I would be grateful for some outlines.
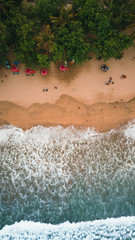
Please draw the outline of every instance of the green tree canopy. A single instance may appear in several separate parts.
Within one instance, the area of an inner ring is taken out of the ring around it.
[[[0,24],[0,65],[5,65],[7,58],[7,54],[10,48],[8,47],[10,47],[9,44],[9,35],[8,30],[6,26],[7,25],[4,25],[1,21]]]
[[[93,50],[96,54],[98,59],[104,58],[102,59],[107,60],[113,57],[116,59],[120,59],[123,55],[122,51],[125,49],[129,48],[133,43],[131,36],[121,32],[122,33],[119,32],[117,28],[113,28],[113,27],[108,16],[102,13],[103,14],[96,14],[94,22],[89,22],[88,27],[90,30],[91,28],[91,32],[96,35],[96,37],[90,40],[92,44],[92,48]]]
[[[13,7],[14,3],[14,1],[10,0],[0,0],[0,19],[3,19],[9,16],[9,10]]]
[[[87,33],[91,33],[91,37],[89,37],[89,42],[92,46],[92,50],[96,53],[98,59],[104,58],[102,59],[107,60],[112,57],[119,59],[123,56],[122,51],[128,48],[132,45],[133,41],[130,35],[123,34],[122,32],[119,32],[126,28],[125,27],[127,23],[126,15],[127,13],[125,9],[126,9],[126,5],[120,0],[117,1],[113,0],[104,0],[100,1],[86,0],[84,4],[81,8],[79,12],[79,17],[82,22],[84,29],[86,29]]]
[[[84,35],[83,30],[80,23],[75,22],[68,24],[68,26],[67,28],[64,24],[62,27],[58,27],[56,30],[55,38],[55,42],[51,50],[53,54],[53,61],[55,62],[58,60],[67,60],[71,58],[74,59],[75,63],[79,64],[88,59],[90,50],[90,45],[84,41]]]
[[[41,29],[41,30],[38,35],[37,34],[34,38],[37,43],[37,49],[40,50],[40,49],[44,51],[49,51],[53,44],[54,38],[54,33],[52,33],[50,26],[51,25],[46,25],[44,24]]]
[[[34,36],[34,35],[38,30],[38,26],[35,26],[35,23],[27,18],[27,17],[23,15],[18,13],[12,20],[12,24],[14,25],[14,33],[16,37],[14,44],[14,53],[17,59],[21,62],[25,64],[26,66],[36,68],[38,65],[37,53],[35,50],[36,46],[36,42],[33,40]]]
[[[41,18],[42,23],[44,23],[48,24],[49,22],[50,15],[51,16],[56,16],[56,18],[59,14],[59,10],[61,6],[61,4],[65,4],[66,0],[35,0],[36,4],[37,11],[39,18],[40,20]]]
[[[72,7],[71,7],[68,9],[66,9],[64,5],[62,5],[60,11],[59,10],[59,15],[58,17],[50,16],[51,23],[53,23],[55,27],[56,26],[62,26],[64,23],[64,25],[68,25],[68,24],[73,22],[73,21],[77,15],[78,14],[74,14],[72,10]]]
[[[110,33],[106,35],[98,37],[99,38],[93,39],[92,50],[96,53],[97,59],[99,59],[103,58],[105,61],[111,58],[120,59],[123,57],[123,50],[128,48],[133,45],[133,42],[130,36],[121,33],[117,34],[110,31]]]
[[[134,33],[135,19],[135,0],[72,0],[72,9],[67,9],[68,0],[35,0],[33,5],[22,2],[22,0],[0,0],[0,61],[1,65],[5,63],[6,57],[9,50],[13,47],[14,54],[18,60],[26,65],[26,66],[36,68],[45,67],[49,67],[51,61],[55,62],[58,60],[63,60],[74,59],[77,64],[80,64],[90,57],[90,52],[95,52],[98,59],[102,59],[107,60],[113,57],[119,60],[123,55],[123,50],[129,48],[133,43],[134,34],[125,34],[126,29],[131,28],[131,33]]]

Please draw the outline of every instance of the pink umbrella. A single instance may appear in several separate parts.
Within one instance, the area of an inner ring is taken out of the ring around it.
[[[46,76],[48,73],[46,69],[42,69],[41,72],[42,76]]]
[[[19,69],[15,66],[12,66],[11,69],[12,72],[15,72]]]
[[[26,75],[30,75],[32,71],[31,69],[27,68],[25,70]]]
[[[61,65],[59,68],[60,71],[66,71],[66,69],[64,65]]]

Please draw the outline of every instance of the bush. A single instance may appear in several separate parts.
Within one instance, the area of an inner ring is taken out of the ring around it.
[[[49,56],[44,54],[38,54],[37,56],[39,63],[40,68],[45,68],[49,69],[50,67],[51,60]]]

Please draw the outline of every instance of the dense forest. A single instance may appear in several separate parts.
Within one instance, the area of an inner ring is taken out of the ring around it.
[[[99,60],[103,59],[105,61],[111,58],[121,59],[123,55],[123,50],[128,48],[133,45],[133,41],[135,37],[135,0],[75,0],[71,1],[65,0],[31,0],[27,1],[17,0],[0,0],[0,65],[5,65],[9,51],[12,49],[15,59],[26,65],[35,69],[39,69],[44,67],[48,69],[51,62],[63,61],[72,61],[76,64],[80,64],[86,60],[91,60],[91,54],[94,53]]]

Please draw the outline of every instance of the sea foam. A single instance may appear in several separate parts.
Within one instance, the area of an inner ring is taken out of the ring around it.
[[[122,218],[112,219],[114,218],[103,220],[97,220],[92,222],[88,222],[72,223],[67,222],[57,225],[30,222],[26,221],[25,222],[21,221],[20,223],[16,223],[13,225],[9,226],[5,226],[0,232],[0,239],[9,240],[36,240],[34,239],[41,240],[53,239],[62,240],[78,240],[78,239],[82,240],[86,239],[93,240],[104,240],[111,239],[116,240],[120,239],[125,240],[131,240],[135,239],[135,217],[120,217]]]
[[[0,229],[6,225],[10,225],[21,220],[28,221],[49,223],[56,225],[68,221],[72,223],[92,221],[96,219],[117,218],[123,216],[135,216],[135,206],[134,202],[135,196],[135,141],[134,137],[135,129],[134,121],[118,129],[114,129],[105,133],[98,133],[93,129],[87,128],[77,129],[72,126],[65,128],[60,126],[47,128],[42,126],[38,126],[26,131],[12,126],[4,126],[0,127],[0,217]]]

